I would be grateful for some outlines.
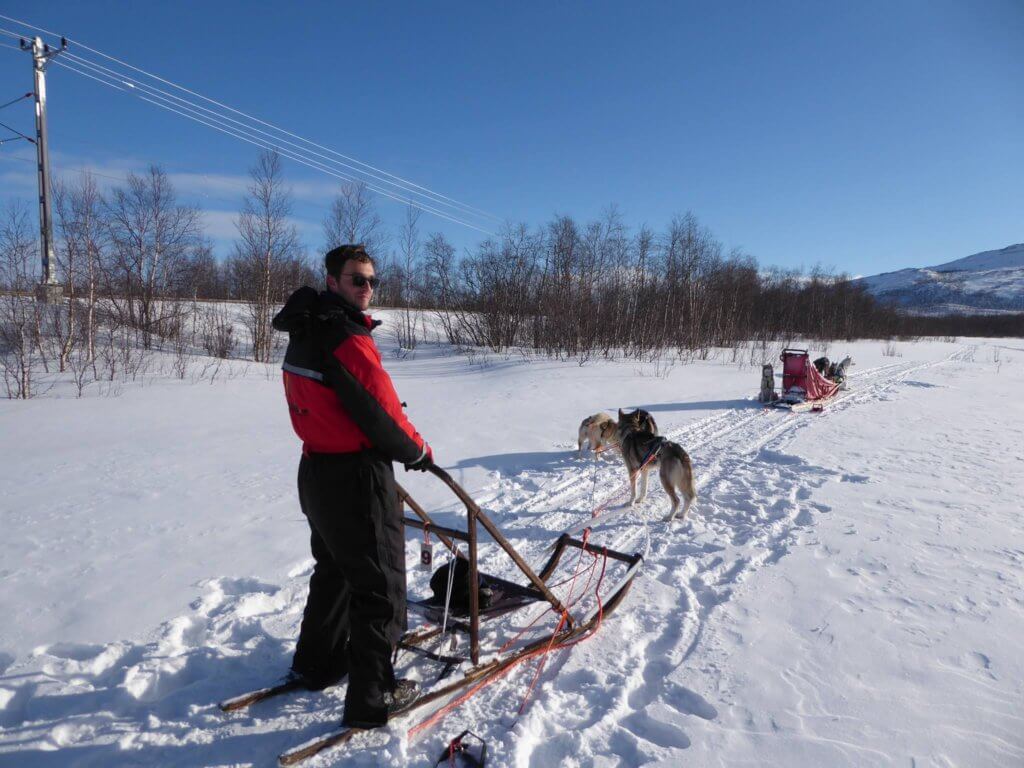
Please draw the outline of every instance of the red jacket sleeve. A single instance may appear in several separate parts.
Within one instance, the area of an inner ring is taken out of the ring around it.
[[[344,408],[374,447],[395,461],[410,464],[427,455],[428,446],[406,416],[390,377],[383,368],[379,351],[369,335],[354,335],[345,339],[333,352],[328,377]]]

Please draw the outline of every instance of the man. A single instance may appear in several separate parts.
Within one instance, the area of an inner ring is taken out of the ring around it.
[[[432,465],[432,451],[407,418],[370,333],[379,323],[366,314],[377,283],[374,261],[362,245],[341,245],[325,255],[327,290],[319,293],[306,286],[293,293],[272,323],[276,329],[290,333],[282,375],[293,428],[304,444],[298,478],[299,502],[312,530],[311,543],[315,564],[291,673],[310,689],[320,689],[349,676],[343,724],[352,727],[376,727],[387,723],[388,713],[416,696],[414,683],[396,680],[391,660],[395,645],[406,627],[404,535],[391,461],[403,462],[407,469],[426,470]]]

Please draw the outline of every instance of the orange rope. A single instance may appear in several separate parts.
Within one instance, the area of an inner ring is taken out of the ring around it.
[[[546,616],[547,609],[536,616],[529,624],[514,635],[513,637],[500,647],[498,653],[503,653],[509,649],[514,643],[536,625],[542,619]],[[552,585],[551,590],[570,582],[573,578],[568,578],[563,581]],[[595,561],[588,570],[591,577],[596,565]],[[547,610],[555,611],[552,606]],[[590,582],[590,577],[588,577],[588,587]],[[585,594],[585,590],[581,595]]]
[[[518,666],[536,657],[545,657],[552,649],[554,642],[568,615],[567,611],[562,613],[558,624],[548,644],[526,654],[498,673],[485,678],[407,731],[407,738],[411,740],[415,735],[432,726],[484,688],[505,677]],[[599,592],[606,572],[607,560],[607,548],[602,548],[603,552],[601,573],[595,589],[598,602],[598,621],[594,628],[584,636],[560,645],[559,647],[571,647],[593,636],[599,629],[603,620],[603,605]],[[519,710],[519,715],[523,711],[542,668],[542,663]],[[577,574],[583,551],[586,551],[594,557],[594,567],[597,562],[597,554],[590,550],[583,549],[577,565]],[[588,531],[583,542],[585,548]]]
[[[568,610],[563,610],[556,628],[547,646],[539,648],[525,655],[498,674],[486,678],[457,697],[415,726],[409,729],[406,737],[410,739],[418,733],[434,724],[488,685],[504,677],[514,668],[536,656],[544,656],[549,652],[558,634],[568,617]],[[583,541],[584,547],[581,551],[572,581],[576,581],[589,532],[585,531]],[[543,663],[535,676],[530,688],[532,690]],[[569,598],[571,598],[574,586],[570,586]],[[507,642],[502,651],[508,646]]]
[[[574,604],[573,595],[577,578],[580,572],[584,554],[589,552],[587,545],[590,532],[588,528],[584,532],[580,554],[572,581],[566,600],[566,608],[563,612],[546,648],[540,656],[540,661],[519,709],[517,716],[522,714],[544,668],[549,653],[559,632],[568,618],[568,608]],[[586,588],[581,592],[580,597],[586,593]],[[590,579],[588,579],[587,586],[589,587]],[[592,576],[593,567],[590,571]],[[594,563],[596,564],[596,557]]]
[[[543,647],[525,655],[504,669],[500,673],[485,678],[461,695],[444,706],[420,723],[409,729],[406,737],[410,739],[423,730],[433,725],[482,689],[506,676],[512,669],[545,651]]]
[[[614,494],[599,505],[592,511],[592,519],[600,515],[610,504],[613,501],[618,498],[619,494]],[[630,483],[634,482],[637,477],[647,465],[651,463],[657,456],[657,452],[653,452],[638,469],[631,474]]]
[[[540,661],[530,684],[518,711],[517,716],[522,714],[546,663],[547,656],[553,645],[558,633],[563,626],[568,616],[568,612],[564,610],[554,632],[551,637],[547,646],[538,650],[537,654],[540,658]]]
[[[509,649],[515,642],[531,629],[546,615],[547,611],[542,612],[525,627],[518,632],[498,649],[498,653],[503,653]],[[552,585],[549,589],[553,589],[561,586],[567,583],[576,581],[579,571],[579,560],[577,566],[577,570],[572,577]],[[582,553],[586,548],[586,544],[590,533],[590,529],[584,529],[583,550],[581,550],[580,560],[582,560]],[[571,602],[573,587],[570,587],[569,596],[566,598],[565,607],[569,609],[575,603]],[[587,585],[588,588],[596,565],[596,559],[589,569]],[[576,602],[586,593],[586,588],[584,588]],[[554,613],[554,608],[550,606],[550,610]]]
[[[566,648],[574,646],[595,635],[602,625],[603,619],[603,602],[600,596],[600,589],[606,572],[607,560],[607,548],[603,548],[603,559],[601,573],[595,590],[595,594],[598,604],[598,618],[597,622],[591,631],[586,635],[569,642],[564,643],[560,647]],[[596,564],[597,555],[593,553],[594,555]]]
[[[618,446],[621,441],[614,441],[606,444],[594,450],[595,455],[599,454],[605,451]]]

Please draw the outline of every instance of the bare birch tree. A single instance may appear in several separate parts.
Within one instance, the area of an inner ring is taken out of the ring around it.
[[[416,323],[418,314],[415,310],[419,281],[421,245],[418,226],[421,213],[419,209],[408,206],[399,236],[399,250],[397,263],[392,270],[392,280],[399,283],[395,291],[398,300],[393,303],[402,308],[398,315],[396,331],[396,340],[399,346],[406,350],[414,350],[418,342]]]
[[[280,156],[272,152],[263,152],[250,172],[251,183],[236,225],[240,236],[235,246],[232,264],[248,305],[253,359],[259,362],[270,362],[273,350],[272,316],[290,286],[286,278],[302,266],[303,250],[297,229],[290,221],[292,202],[290,191],[284,186]]]
[[[58,255],[58,265],[65,279],[67,301],[66,306],[66,336],[60,348],[60,368],[62,372],[76,340],[82,343],[82,364],[92,364],[96,355],[97,302],[99,297],[101,270],[109,248],[108,230],[104,218],[104,200],[94,178],[86,171],[70,186],[62,187],[56,196],[61,245]]]
[[[115,188],[106,207],[112,250],[110,266],[106,273],[110,297],[123,325],[136,329],[143,347],[149,350],[155,337],[176,327],[176,302],[163,301],[190,251],[201,235],[200,213],[193,207],[178,205],[173,187],[166,173],[159,166],[151,166],[146,175],[128,174],[127,186]]]
[[[425,257],[424,271],[429,292],[428,302],[436,309],[436,316],[442,327],[450,344],[458,344],[454,319],[454,313],[457,301],[453,285],[453,276],[455,265],[455,249],[442,234],[436,233],[429,237],[424,246]]]
[[[323,231],[326,251],[341,245],[352,243],[361,243],[376,260],[383,255],[388,242],[387,234],[383,221],[377,212],[371,193],[363,182],[345,182],[340,187],[338,194],[332,202],[330,210],[323,222]]]
[[[38,241],[26,207],[13,203],[5,212],[0,224],[0,286],[11,293],[0,295],[0,372],[6,396],[13,399],[29,399],[37,394],[37,366],[45,362],[40,336],[43,323],[43,306],[33,298],[32,291],[38,279]]]

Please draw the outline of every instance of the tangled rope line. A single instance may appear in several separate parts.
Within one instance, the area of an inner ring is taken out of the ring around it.
[[[604,547],[599,551],[588,546],[589,528],[584,533],[579,557],[572,577],[567,580],[570,584],[568,594],[558,621],[547,643],[519,659],[496,675],[486,678],[446,704],[431,715],[407,731],[407,738],[411,739],[420,732],[432,726],[484,688],[503,678],[520,665],[535,658],[541,659],[521,703],[517,716],[523,713],[546,663],[546,659],[552,650],[572,647],[593,636],[600,629],[603,619],[603,604],[600,593],[607,567],[607,551]],[[571,641],[555,645],[556,641],[569,618],[568,609],[575,606],[587,594],[596,572],[598,563],[602,564],[594,591],[598,606],[598,615],[596,623],[586,634]],[[501,647],[499,653],[504,652],[536,624],[551,609],[547,608]],[[584,587],[576,595],[576,583],[580,578],[585,554],[592,558],[590,565],[585,569],[588,575]]]

